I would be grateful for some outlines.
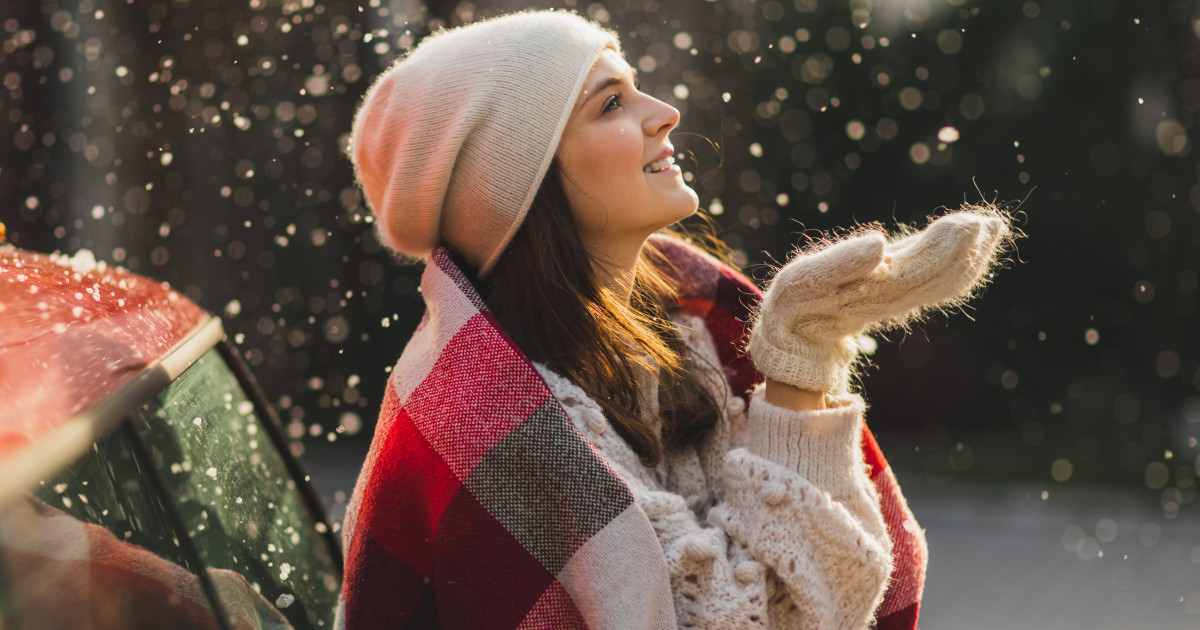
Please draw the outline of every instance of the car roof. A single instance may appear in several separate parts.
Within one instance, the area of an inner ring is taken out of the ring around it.
[[[203,329],[210,328],[206,348],[220,338],[219,323],[194,303],[165,284],[98,261],[85,249],[72,256],[36,253],[3,244],[0,248],[0,406],[0,463],[75,420],[130,388],[161,364],[176,348]],[[161,388],[163,379],[160,373],[155,386]]]

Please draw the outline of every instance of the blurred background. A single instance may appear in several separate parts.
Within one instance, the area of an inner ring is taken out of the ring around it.
[[[92,250],[97,258],[169,283],[221,318],[273,403],[336,516],[343,508],[371,436],[387,373],[422,314],[417,268],[397,265],[379,245],[344,151],[356,104],[375,76],[430,31],[521,8],[555,6],[579,11],[616,30],[645,90],[683,112],[674,141],[703,207],[751,277],[767,278],[766,264],[823,230],[866,222],[911,223],[969,202],[997,202],[1015,211],[1027,237],[983,297],[963,313],[934,319],[911,334],[881,338],[864,377],[870,419],[932,544],[923,628],[1200,627],[1200,520],[1195,499],[1200,463],[1200,318],[1200,156],[1195,146],[1200,97],[1200,2],[1181,0],[619,0],[552,3],[378,0],[8,0],[0,8],[0,215],[13,245],[39,251]]]

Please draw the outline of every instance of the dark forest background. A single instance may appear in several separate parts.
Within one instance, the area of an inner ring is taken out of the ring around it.
[[[283,416],[298,453],[317,442],[369,441],[387,373],[421,314],[417,268],[399,266],[379,247],[344,151],[355,106],[374,76],[431,30],[526,6],[562,6],[589,15],[618,31],[645,90],[681,109],[683,122],[674,137],[706,209],[752,277],[766,278],[764,263],[820,231],[861,222],[915,222],[964,202],[996,201],[1016,210],[1024,233],[1014,260],[966,314],[936,319],[908,336],[882,340],[864,380],[873,424],[896,467],[941,484],[960,474],[1060,483],[1135,483],[1158,495],[1167,519],[1194,499],[1200,452],[1200,348],[1196,342],[1200,254],[1200,175],[1195,132],[1200,104],[1200,3],[1186,1],[1046,0],[656,0],[515,4],[356,0],[6,0],[0,8],[0,214],[12,245],[42,251],[91,249],[97,258],[167,282],[224,319],[224,325]]]

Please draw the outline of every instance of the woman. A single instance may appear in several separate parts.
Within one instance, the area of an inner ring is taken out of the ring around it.
[[[774,278],[756,315],[759,292],[746,278],[679,240],[654,234],[697,210],[697,199],[674,164],[669,137],[679,112],[641,92],[614,34],[570,13],[537,12],[512,15],[433,35],[376,81],[355,120],[350,152],[382,240],[402,256],[427,260],[421,288],[429,310],[391,375],[373,444],[353,495],[345,526],[346,576],[340,620],[347,627],[588,628],[816,628],[915,627],[925,566],[925,541],[862,420],[864,403],[849,390],[857,333],[909,322],[924,309],[958,304],[981,285],[1007,233],[1007,222],[988,213],[956,212],[899,241],[872,230],[794,257]]]

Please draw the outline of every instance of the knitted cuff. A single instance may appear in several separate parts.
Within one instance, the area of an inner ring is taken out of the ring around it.
[[[851,395],[826,399],[835,406],[823,410],[796,411],[769,404],[763,398],[763,387],[754,393],[750,408],[745,447],[751,452],[795,471],[814,485],[841,499],[852,496],[858,485],[856,480],[863,470],[863,459],[861,449],[862,420],[864,412],[864,403],[860,397]]]
[[[849,368],[857,353],[857,347],[852,338],[848,337],[823,345],[799,342],[794,349],[784,349],[771,343],[761,331],[756,331],[751,336],[746,348],[755,366],[765,377],[803,389],[836,394],[847,391],[849,384]]]

